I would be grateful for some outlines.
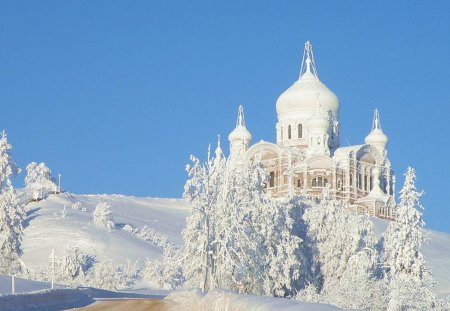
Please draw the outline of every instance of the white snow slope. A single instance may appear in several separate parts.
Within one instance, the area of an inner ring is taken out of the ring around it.
[[[77,247],[100,260],[107,258],[112,260],[116,264],[126,264],[127,259],[134,261],[139,260],[139,266],[143,265],[146,257],[153,258],[162,256],[162,248],[140,239],[134,234],[123,229],[124,225],[130,225],[134,228],[151,227],[157,232],[168,237],[169,241],[178,244],[182,243],[181,232],[184,226],[188,210],[183,201],[178,199],[141,198],[118,195],[83,195],[61,194],[59,195],[51,195],[44,201],[29,203],[26,208],[27,216],[25,226],[23,246],[24,252],[22,258],[27,268],[47,267],[49,262],[49,256],[53,247],[56,251],[56,256],[63,253],[64,248],[68,246]],[[93,220],[93,212],[100,201],[105,201],[110,204],[114,222],[117,229],[109,231],[95,227]],[[76,202],[80,202],[80,209],[86,209],[86,211],[71,208]],[[65,205],[67,216],[63,219],[62,214]]]
[[[46,200],[28,204],[26,210],[28,215],[23,244],[24,254],[22,258],[27,268],[43,268],[48,266],[50,252],[54,247],[57,257],[68,245],[80,247],[87,253],[94,255],[100,260],[108,258],[117,264],[126,264],[128,258],[133,261],[139,260],[139,266],[143,265],[146,257],[153,258],[162,256],[162,248],[139,238],[134,234],[124,230],[123,226],[127,224],[136,229],[147,226],[168,237],[169,241],[178,244],[182,243],[181,231],[184,227],[189,210],[185,202],[179,199],[144,198],[119,195],[75,195],[66,193],[57,195],[50,195]],[[450,234],[428,230],[429,240],[422,250],[437,282],[434,290],[442,297],[450,295]],[[105,201],[110,204],[114,222],[117,229],[107,231],[95,227],[92,216],[95,207],[99,201]],[[386,228],[387,222],[376,219],[374,224],[378,236]],[[86,208],[86,211],[72,209],[72,205],[80,201],[80,209]],[[66,204],[67,217],[63,219],[62,212]]]

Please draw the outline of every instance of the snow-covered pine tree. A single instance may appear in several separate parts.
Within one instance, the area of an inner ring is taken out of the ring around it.
[[[52,190],[56,189],[55,179],[52,177],[50,168],[48,168],[44,162],[38,164],[35,162],[31,162],[26,166],[27,175],[25,178],[25,184],[26,188],[33,188],[38,189],[43,188],[48,191],[52,191]]]
[[[106,202],[99,202],[96,207],[94,212],[93,215],[94,224],[99,228],[109,230],[114,229],[114,224],[111,211],[110,210],[110,205]]]
[[[21,269],[20,257],[22,253],[21,245],[23,237],[23,230],[22,223],[25,217],[25,213],[19,199],[12,186],[10,185],[0,191],[0,274],[11,274],[19,272]]]
[[[7,135],[4,129],[1,134],[0,143],[0,190],[11,186],[10,178],[17,176],[18,173],[20,173],[20,170],[17,165],[13,160],[11,154],[12,147],[10,143],[9,143],[7,139]]]
[[[401,310],[437,310],[440,308],[435,295],[431,290],[433,284],[432,280],[432,276],[426,265],[424,257],[420,251],[421,245],[425,242],[425,238],[423,230],[424,223],[421,210],[425,210],[419,201],[423,193],[416,190],[416,175],[415,170],[409,166],[406,172],[404,185],[400,192],[400,201],[396,208],[396,220],[391,222],[383,236],[382,243],[383,261],[389,286],[389,299],[388,310],[394,311]]]
[[[10,180],[11,176],[16,176],[20,171],[16,164],[11,157],[11,152],[12,148],[7,139],[7,135],[4,130],[1,135],[0,144],[0,273],[15,273],[21,269],[20,261],[20,257],[22,253],[21,246],[23,231],[22,222],[26,216],[22,205],[14,189]]]
[[[185,185],[183,196],[190,205],[191,211],[188,217],[186,226],[183,231],[184,249],[183,271],[187,281],[190,286],[199,287],[203,290],[207,290],[215,287],[215,279],[212,275],[215,268],[214,244],[215,239],[216,217],[218,206],[221,202],[220,196],[222,193],[226,165],[226,161],[221,154],[217,154],[215,158],[211,156],[209,146],[207,162],[201,164],[197,157],[191,156],[192,165],[187,165],[186,170],[188,172],[189,178]]]
[[[405,177],[404,185],[400,192],[400,201],[395,210],[396,216],[396,221],[391,221],[383,237],[383,261],[388,273],[391,277],[403,272],[418,281],[423,280],[429,276],[429,272],[426,267],[425,260],[419,249],[425,241],[423,230],[424,222],[422,216],[423,207],[419,202],[424,192],[417,191],[415,184],[416,176],[415,171],[412,167],[408,167]]]

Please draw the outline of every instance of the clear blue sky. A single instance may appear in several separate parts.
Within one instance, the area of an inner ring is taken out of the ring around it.
[[[426,208],[425,218],[430,228],[450,232],[449,180],[450,176],[450,125],[450,2],[444,1],[190,1],[0,1],[0,127],[7,130],[16,161],[23,168],[31,161],[45,161],[56,174],[61,172],[66,190],[78,193],[118,193],[142,196],[181,197],[186,176],[184,169],[191,153],[204,158],[208,143],[215,142],[218,133],[225,138],[234,126],[238,104],[244,104],[248,127],[256,140],[275,141],[275,103],[278,96],[298,78],[304,41],[312,41],[320,79],[340,98],[341,107],[342,143],[360,144],[370,129],[373,109],[379,107],[383,129],[389,137],[389,155],[401,186],[403,173],[409,164],[417,169],[418,187],[426,192],[423,202]],[[23,184],[23,172],[15,184]]]

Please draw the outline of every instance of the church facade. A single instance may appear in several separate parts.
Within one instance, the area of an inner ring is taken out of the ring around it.
[[[252,135],[246,127],[243,108],[239,107],[236,128],[229,134],[230,150],[229,162],[238,165],[258,157],[262,162],[270,177],[266,189],[273,198],[285,198],[295,195],[304,195],[314,197],[327,197],[344,201],[353,209],[358,212],[389,219],[393,219],[393,209],[395,205],[395,176],[387,155],[388,138],[382,131],[379,112],[375,110],[371,129],[363,144],[341,147],[340,142],[339,103],[338,97],[320,81],[318,76],[311,44],[306,42],[299,79],[279,96],[276,105],[277,116],[276,131],[276,143],[261,141],[251,145]]]

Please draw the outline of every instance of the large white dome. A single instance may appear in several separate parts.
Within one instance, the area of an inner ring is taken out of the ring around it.
[[[339,101],[336,95],[323,84],[314,73],[308,70],[295,83],[279,96],[276,106],[278,118],[291,114],[301,113],[304,112],[314,114],[316,109],[317,95],[319,94],[323,112],[332,111],[334,117],[337,119],[339,111]]]

